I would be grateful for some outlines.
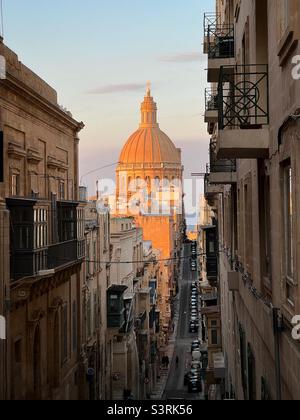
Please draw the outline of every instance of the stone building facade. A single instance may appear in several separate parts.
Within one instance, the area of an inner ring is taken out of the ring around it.
[[[204,52],[208,54],[208,81],[212,85],[207,94],[205,117],[212,138],[210,146],[210,171],[205,178],[205,195],[213,210],[217,223],[219,251],[218,263],[224,358],[226,367],[225,384],[225,395],[239,399],[273,399],[298,400],[300,396],[299,378],[300,370],[300,343],[292,338],[293,317],[299,314],[299,228],[298,211],[300,193],[298,168],[299,164],[300,112],[300,82],[296,66],[300,53],[300,3],[294,0],[262,1],[249,0],[237,1],[217,1],[215,13],[205,16]]]
[[[84,396],[85,378],[85,368],[82,350],[83,345],[81,331],[82,318],[81,269],[85,254],[84,241],[83,209],[78,198],[78,135],[84,126],[72,118],[71,114],[58,105],[56,92],[33,72],[22,64],[14,53],[1,42],[0,53],[6,60],[6,79],[0,82],[0,129],[3,134],[4,178],[0,185],[1,208],[0,213],[0,313],[5,316],[7,323],[7,340],[0,343],[0,399],[79,399]]]
[[[110,275],[110,216],[108,208],[95,200],[87,202],[85,209],[85,225],[86,257],[83,269],[84,280],[82,285],[83,287],[83,318],[82,333],[86,347],[85,351],[88,365],[88,393],[87,398],[91,400],[104,400],[110,398],[111,364],[112,364],[111,355],[106,346],[107,338],[107,291]]]

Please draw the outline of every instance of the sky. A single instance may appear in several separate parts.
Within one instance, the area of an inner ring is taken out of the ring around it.
[[[146,88],[147,81],[151,81],[153,96],[158,105],[158,116],[161,129],[166,132],[176,145],[182,148],[186,178],[193,172],[204,172],[208,157],[208,135],[203,121],[204,105],[204,90],[206,86],[206,58],[202,53],[203,27],[203,13],[214,10],[214,0],[106,0],[3,0],[4,18],[4,39],[6,44],[18,54],[20,60],[57,90],[60,104],[70,110],[75,118],[85,123],[85,127],[80,136],[80,169],[83,183],[89,186],[89,192],[93,193],[96,178],[114,177],[114,167],[104,169],[92,176],[84,177],[88,171],[118,162],[120,150],[132,132],[138,128],[140,117],[140,107]]]

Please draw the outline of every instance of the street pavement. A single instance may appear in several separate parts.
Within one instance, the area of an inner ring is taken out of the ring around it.
[[[190,305],[191,283],[197,280],[198,272],[192,272],[190,268],[191,245],[186,244],[184,248],[184,255],[182,277],[179,281],[179,286],[180,290],[179,297],[179,307],[177,333],[177,337],[175,342],[174,355],[169,373],[169,377],[167,382],[163,399],[169,400],[172,399],[197,400],[204,399],[203,395],[199,394],[189,394],[187,388],[184,384],[184,376],[189,371],[191,360],[191,345],[192,341],[201,337],[201,329],[198,334],[192,334],[189,332],[190,310]],[[176,357],[179,356],[179,368],[176,367]]]

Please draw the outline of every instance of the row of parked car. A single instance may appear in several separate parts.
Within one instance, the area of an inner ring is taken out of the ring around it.
[[[200,340],[196,340],[192,342],[191,348],[192,360],[190,370],[185,376],[184,384],[188,387],[188,393],[198,393],[202,392],[202,362],[201,344]]]
[[[197,282],[193,282],[191,287],[190,308],[190,325],[189,329],[190,333],[195,334],[199,332],[199,292]]]
[[[191,247],[191,256],[190,265],[191,271],[197,271],[197,255],[198,257],[197,250],[197,242],[192,242]]]

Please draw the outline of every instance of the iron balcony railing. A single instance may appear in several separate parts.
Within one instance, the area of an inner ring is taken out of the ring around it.
[[[211,140],[209,154],[210,158],[210,162],[207,166],[207,173],[235,173],[237,169],[236,159],[217,159],[216,150],[216,143],[212,141]]]
[[[204,195],[206,199],[207,199],[213,196],[215,194],[210,193],[209,190],[210,183],[209,182],[209,173],[206,173],[204,177]]]
[[[218,109],[219,104],[218,99],[218,94],[217,90],[213,89],[207,89],[209,88],[205,89],[205,110],[208,111],[217,111]]]
[[[207,172],[208,174],[213,173],[235,173],[236,171],[236,161],[234,160],[221,160],[210,164],[207,164]]]
[[[269,88],[268,65],[258,65],[247,65],[225,66],[221,67],[218,91],[219,111],[219,129],[231,128],[238,127],[243,129],[260,128],[265,125],[269,125]]]
[[[208,55],[210,59],[219,58],[233,58],[235,55],[235,48],[234,25],[229,23],[222,23],[220,15],[208,13],[204,15],[204,41],[206,45]]]

